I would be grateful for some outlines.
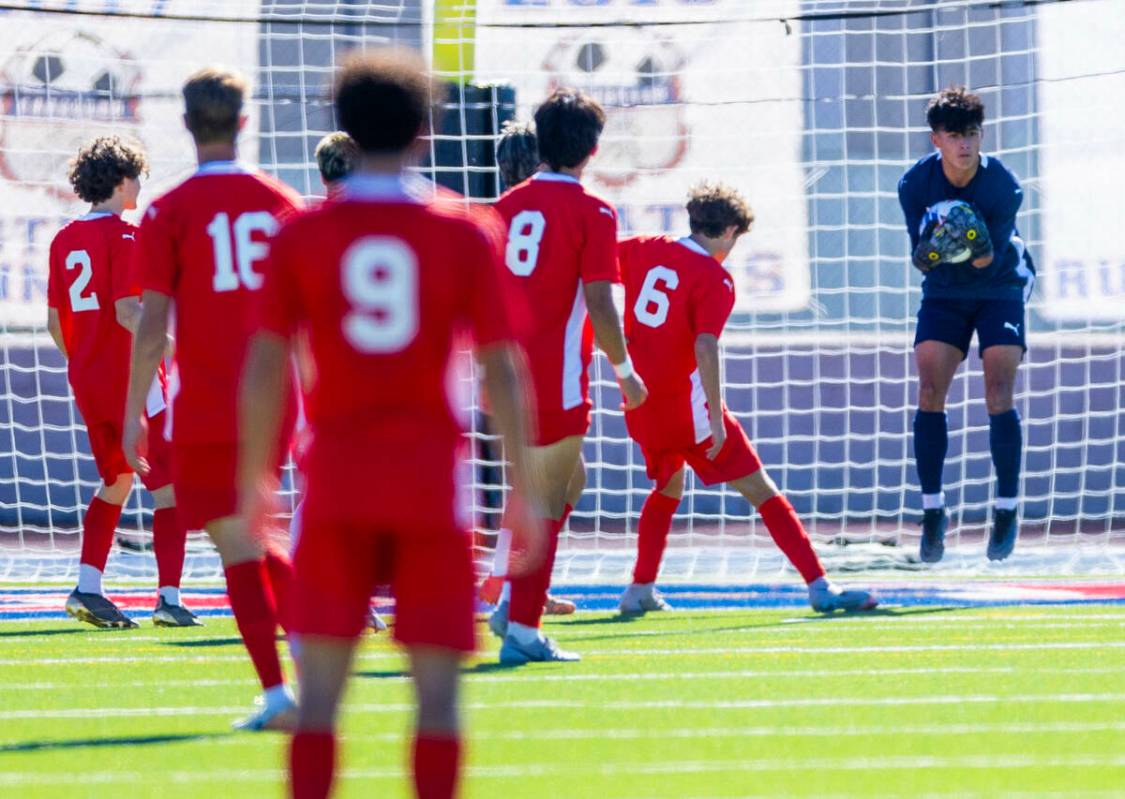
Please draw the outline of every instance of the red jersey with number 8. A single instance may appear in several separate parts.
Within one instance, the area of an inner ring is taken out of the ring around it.
[[[585,190],[577,179],[563,174],[541,172],[505,193],[495,205],[508,231],[504,256],[506,279],[524,299],[529,320],[517,333],[529,362],[541,424],[566,412],[589,412],[588,367],[592,357],[593,335],[587,317],[583,286],[594,281],[618,281],[616,246],[617,217],[612,205]],[[538,443],[545,444],[557,437],[541,432]],[[582,434],[585,430],[565,430],[565,434]]]
[[[175,444],[237,443],[237,396],[246,348],[255,323],[255,296],[263,283],[263,264],[269,251],[269,238],[275,233],[282,218],[300,208],[302,200],[292,189],[258,171],[237,162],[208,162],[186,181],[154,201],[142,219],[135,263],[137,280],[142,290],[160,292],[175,300],[177,382],[173,389],[173,440]]]

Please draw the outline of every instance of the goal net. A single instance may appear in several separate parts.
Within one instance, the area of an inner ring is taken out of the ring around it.
[[[452,150],[461,160],[436,157],[437,171],[487,200],[496,189],[491,160],[478,156],[496,128],[473,123],[484,95],[486,116],[527,118],[553,86],[577,85],[607,106],[608,127],[585,182],[619,208],[622,233],[683,232],[685,191],[700,178],[724,179],[744,192],[756,212],[756,224],[728,260],[740,299],[724,337],[724,389],[775,482],[796,507],[831,569],[915,569],[920,503],[910,435],[916,388],[911,344],[920,278],[910,266],[895,184],[905,168],[931,149],[923,113],[927,97],[952,82],[969,84],[986,102],[985,148],[1022,178],[1025,199],[1017,223],[1039,269],[1027,317],[1029,349],[1015,392],[1025,432],[1021,544],[1009,562],[990,566],[982,554],[994,493],[982,372],[974,348],[949,393],[950,448],[944,474],[951,522],[942,572],[1081,576],[1125,572],[1125,253],[1120,242],[1118,189],[1125,181],[1125,114],[1111,98],[1125,96],[1125,21],[1113,2],[1002,4],[970,2],[781,0],[452,0],[387,2],[212,0],[62,0],[5,4],[0,52],[0,483],[0,579],[62,577],[74,570],[80,516],[98,482],[60,358],[43,331],[47,243],[62,221],[82,211],[65,184],[65,163],[83,139],[102,133],[127,133],[144,141],[153,167],[141,204],[189,173],[194,155],[180,121],[179,87],[187,73],[209,62],[235,66],[251,77],[254,91],[241,153],[310,196],[321,193],[311,150],[334,125],[325,90],[333,64],[349,48],[388,42],[421,49],[454,88],[445,114],[459,123],[433,137],[432,153]],[[651,488],[639,453],[627,438],[611,371],[600,357],[594,364],[595,414],[586,449],[587,488],[565,535],[555,579],[574,582],[615,582],[628,576],[640,508]],[[674,523],[664,574],[670,580],[731,581],[780,575],[786,567],[763,525],[741,496],[690,479]],[[494,447],[475,413],[471,470],[474,508],[480,530],[494,530],[503,489]],[[145,546],[150,519],[143,491],[130,497],[120,536],[127,546]],[[217,560],[195,537],[187,566],[194,577],[217,576]],[[121,550],[109,573],[151,574],[151,556]],[[516,107],[500,107],[499,93],[469,93],[493,81],[513,87]]]

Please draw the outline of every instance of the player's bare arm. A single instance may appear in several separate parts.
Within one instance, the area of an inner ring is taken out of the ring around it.
[[[168,295],[149,290],[144,292],[142,312],[134,335],[133,351],[123,430],[123,448],[127,462],[137,473],[146,474],[149,468],[146,458],[148,428],[145,410],[146,397],[165,351],[166,337],[171,299]]]
[[[283,414],[283,405],[287,392],[291,348],[289,339],[270,332],[259,331],[250,342],[242,378],[239,399],[239,428],[241,435],[238,470],[240,514],[254,530],[270,511],[276,485],[276,477],[269,464],[277,463],[277,442]]]
[[[491,405],[494,424],[503,441],[505,455],[512,465],[512,487],[525,501],[510,503],[507,519],[512,531],[524,536],[525,556],[521,564],[522,568],[529,569],[537,565],[544,552],[545,532],[542,525],[543,511],[540,506],[543,490],[538,475],[532,470],[528,452],[529,446],[529,421],[526,409],[528,393],[521,360],[511,346],[502,343],[482,348],[478,354],[478,359],[484,371],[483,384]]]
[[[57,309],[53,308],[48,308],[47,328],[57,348],[64,357],[68,357],[68,355],[62,333],[61,325]]]
[[[726,439],[722,404],[720,358],[718,340],[713,334],[704,333],[696,337],[694,347],[701,383],[708,405],[712,443],[706,454],[709,459],[714,460],[722,449]]]
[[[583,286],[588,313],[598,346],[607,356],[618,375],[618,380],[625,402],[626,409],[633,409],[641,405],[647,397],[648,392],[640,376],[633,372],[628,356],[619,316],[612,295],[612,283],[608,281],[594,281]]]
[[[123,297],[115,301],[114,306],[116,319],[119,324],[130,332],[135,334],[140,320],[141,312],[141,305],[139,297],[131,296],[127,297]]]

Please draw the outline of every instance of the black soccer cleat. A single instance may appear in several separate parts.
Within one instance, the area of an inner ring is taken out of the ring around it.
[[[182,605],[174,605],[166,602],[160,597],[152,615],[153,626],[174,627],[182,627],[203,626],[201,621],[188,609]]]
[[[135,628],[139,625],[121,612],[119,608],[110,600],[101,594],[80,592],[76,587],[66,599],[65,609],[68,614],[78,620],[89,623],[100,628]]]
[[[1018,536],[1019,527],[1017,513],[1014,509],[998,509],[994,513],[994,519],[987,550],[987,556],[989,560],[996,561],[1004,560],[1013,552]]]
[[[944,539],[947,526],[947,517],[944,508],[932,508],[924,510],[919,556],[922,562],[931,563],[939,562],[942,558],[944,553]]]

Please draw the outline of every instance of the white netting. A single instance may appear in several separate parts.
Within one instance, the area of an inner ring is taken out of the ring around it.
[[[5,13],[1,59],[0,315],[3,321],[0,416],[0,578],[70,568],[78,518],[96,482],[60,360],[41,332],[46,244],[62,219],[79,209],[64,196],[63,165],[83,137],[124,128],[143,138],[154,163],[148,198],[179,179],[191,166],[193,152],[179,122],[179,85],[190,70],[213,61],[237,66],[256,80],[243,152],[308,195],[320,192],[311,149],[334,125],[323,92],[336,58],[356,45],[391,42],[422,48],[445,77],[511,83],[521,119],[553,85],[579,85],[609,108],[609,126],[586,183],[619,206],[624,232],[682,231],[684,191],[698,178],[719,178],[739,186],[754,205],[758,223],[728,262],[738,282],[740,302],[725,339],[725,390],[776,482],[793,501],[820,545],[848,539],[851,547],[822,546],[838,566],[898,565],[916,546],[918,494],[909,434],[915,393],[911,346],[919,283],[906,258],[906,238],[894,188],[902,171],[928,150],[924,102],[939,87],[965,81],[987,102],[986,149],[1004,160],[1026,186],[1019,225],[1041,272],[1028,321],[1031,350],[1017,387],[1017,404],[1025,420],[1024,542],[1005,570],[1032,573],[1121,571],[1117,546],[1125,536],[1125,388],[1125,257],[1115,233],[1121,212],[1117,188],[1125,179],[1125,116],[1113,99],[1125,95],[1125,21],[1112,0],[1067,4],[877,2],[666,0],[656,3],[505,0],[469,2],[105,2],[0,4],[41,10]],[[599,402],[587,449],[588,489],[571,522],[558,576],[565,579],[618,579],[624,572],[648,484],[638,452],[627,440],[608,371],[599,359],[595,384]],[[733,494],[690,484],[674,528],[666,573],[678,578],[719,579],[772,573],[781,567],[764,528]],[[944,476],[953,517],[946,568],[977,569],[993,488],[979,357],[973,352],[949,393],[950,449]],[[490,162],[473,151],[510,111],[498,97],[459,87],[432,151],[443,172],[485,197],[495,191]],[[494,475],[478,449],[476,505],[484,526],[495,523]],[[59,103],[50,103],[37,79],[61,66]],[[144,513],[128,516],[134,529],[145,523]]]

